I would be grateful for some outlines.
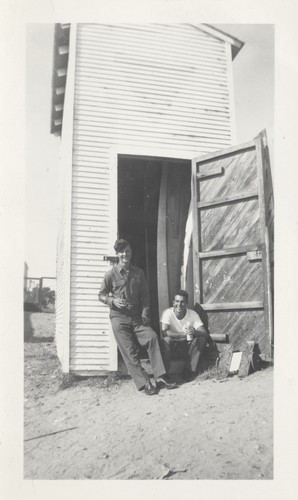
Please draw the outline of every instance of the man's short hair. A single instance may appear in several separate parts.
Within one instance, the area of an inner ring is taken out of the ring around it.
[[[128,246],[131,248],[131,246],[129,242],[127,240],[123,239],[117,239],[114,245],[114,249],[116,253],[121,252]]]
[[[188,292],[184,290],[181,289],[179,290],[175,293],[174,298],[174,300],[177,295],[182,296],[184,297],[186,302],[188,302],[189,296]]]

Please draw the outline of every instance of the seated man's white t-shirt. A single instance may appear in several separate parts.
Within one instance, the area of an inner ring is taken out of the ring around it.
[[[160,320],[162,324],[169,325],[171,331],[177,333],[185,333],[185,339],[186,335],[185,331],[186,327],[191,326],[196,330],[203,325],[203,323],[200,318],[198,314],[194,311],[187,308],[185,316],[181,319],[177,318],[174,312],[174,307],[166,309],[162,314]]]

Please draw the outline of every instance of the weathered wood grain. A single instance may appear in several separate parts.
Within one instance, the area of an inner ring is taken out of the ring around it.
[[[269,177],[263,164],[262,138],[258,137],[254,142],[212,155],[200,159],[196,158],[193,164],[194,185],[193,192],[196,197],[196,206],[195,229],[198,234],[194,238],[195,249],[193,257],[196,271],[195,282],[196,299],[208,313],[210,332],[227,333],[234,348],[241,348],[248,339],[258,341],[265,354],[271,355],[272,337],[268,335],[272,313],[270,305],[269,261],[268,257],[269,239],[266,223],[270,218],[270,196],[264,187],[265,177]],[[245,196],[245,193],[254,193],[254,197]],[[223,172],[219,175],[211,175],[215,172]]]

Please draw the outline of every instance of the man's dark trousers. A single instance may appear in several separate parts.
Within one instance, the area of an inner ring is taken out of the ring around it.
[[[199,363],[202,352],[207,342],[208,335],[202,332],[193,341],[176,341],[168,337],[162,340],[162,352],[165,365],[167,371],[169,370],[171,359],[181,359],[185,361],[186,365],[186,369],[193,374],[197,373]]]
[[[140,389],[148,381],[149,377],[147,373],[142,367],[138,355],[138,344],[143,347],[146,347],[151,365],[154,377],[157,378],[165,374],[166,371],[161,354],[157,334],[148,326],[144,326],[140,316],[133,316],[117,311],[111,311],[110,318],[115,338],[120,352],[127,368],[137,388]]]

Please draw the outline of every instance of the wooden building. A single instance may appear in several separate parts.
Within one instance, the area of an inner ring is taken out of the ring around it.
[[[235,146],[232,78],[232,61],[243,45],[240,41],[207,25],[174,24],[170,25],[148,24],[141,25],[61,24],[55,28],[51,133],[61,136],[61,167],[64,177],[57,254],[56,340],[63,371],[81,375],[104,374],[118,369],[117,347],[110,327],[108,308],[98,302],[98,291],[104,274],[112,263],[114,241],[119,236],[129,238],[134,250],[134,262],[146,271],[150,286],[153,324],[157,329],[160,310],[170,305],[174,291],[183,283],[191,293],[192,305],[199,303],[208,311],[210,328],[213,333],[227,333],[237,349],[247,340],[255,338],[268,355],[271,351],[272,331],[271,318],[269,247],[265,229],[270,217],[265,198],[264,175],[267,163],[261,159],[266,152],[264,135],[241,147]]]

